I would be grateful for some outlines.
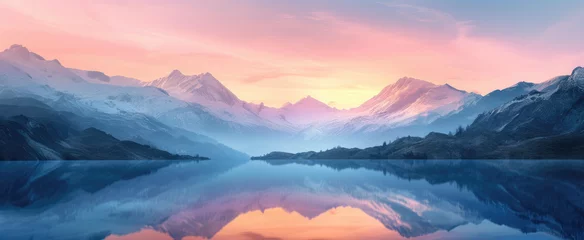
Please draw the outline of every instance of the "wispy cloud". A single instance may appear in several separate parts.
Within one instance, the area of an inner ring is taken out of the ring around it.
[[[439,83],[448,82],[462,89],[477,90],[483,93],[509,85],[519,80],[542,81],[555,75],[567,72],[576,65],[584,64],[584,47],[579,43],[583,31],[577,31],[583,18],[576,14],[560,16],[553,22],[546,22],[546,30],[524,41],[516,41],[500,34],[494,34],[484,21],[503,21],[501,26],[510,26],[519,20],[511,18],[480,18],[464,12],[472,10],[480,14],[487,12],[474,9],[439,8],[437,4],[421,4],[417,1],[350,2],[328,1],[317,2],[301,1],[277,2],[223,0],[219,1],[123,1],[66,0],[57,2],[45,0],[25,1],[5,0],[0,3],[0,22],[12,24],[0,24],[0,45],[7,47],[14,43],[20,43],[50,59],[57,58],[67,66],[99,70],[112,75],[123,75],[148,80],[165,75],[172,69],[181,69],[184,73],[210,72],[245,100],[276,105],[311,94],[324,101],[334,101],[341,107],[350,107],[359,104],[402,76],[410,76]],[[482,7],[478,2],[464,4],[465,8]],[[280,92],[277,97],[272,93],[276,88]]]

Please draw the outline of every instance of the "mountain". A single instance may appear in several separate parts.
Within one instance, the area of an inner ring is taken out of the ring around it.
[[[129,140],[161,149],[180,155],[201,155],[218,159],[245,158],[245,154],[236,151],[206,136],[198,134],[179,128],[169,126],[150,116],[138,113],[111,114],[83,109],[83,111],[69,107],[79,104],[71,97],[65,94],[57,101],[15,91],[0,91],[0,116],[9,116],[23,115],[31,117],[44,117],[49,110],[58,112],[62,118],[78,129],[97,128],[109,133],[118,139]],[[41,104],[46,107],[38,108]]]
[[[286,120],[296,124],[307,124],[322,121],[331,120],[341,111],[335,108],[333,108],[322,102],[310,96],[301,99],[295,103],[288,103],[283,106],[279,109],[279,113],[286,118]]]
[[[5,160],[54,160],[58,159],[75,160],[110,160],[153,159],[196,159],[203,160],[208,158],[172,154],[149,146],[143,145],[130,141],[121,141],[106,133],[97,129],[93,128],[86,129],[79,132],[74,129],[70,128],[70,124],[66,122],[52,122],[57,119],[36,119],[20,115],[0,120],[0,142],[3,143],[0,152],[0,159]]]
[[[184,75],[178,70],[173,70],[168,76],[160,78],[145,84],[147,86],[154,86],[165,90],[174,96],[185,101],[199,103],[206,106],[212,105],[223,104],[230,106],[241,104],[241,101],[228,89],[209,73],[205,73],[191,76]]]
[[[557,78],[557,87],[548,88],[543,91],[533,90],[529,94],[518,97],[511,101],[493,110],[480,115],[471,126],[474,129],[486,129],[504,133],[516,135],[517,137],[528,138],[571,133],[581,133],[584,128],[584,69],[580,67],[575,68],[570,76]]]
[[[397,82],[386,87],[378,94],[352,111],[371,113],[371,115],[382,116],[386,119],[394,119],[397,121],[409,118],[417,115],[434,113],[441,115],[455,110],[471,99],[477,98],[478,95],[456,89],[447,84],[443,85],[436,85],[429,82],[412,78],[400,78]]]
[[[455,111],[447,115],[437,119],[426,127],[432,131],[436,131],[446,133],[453,130],[458,126],[466,126],[471,124],[479,114],[492,110],[510,101],[517,97],[527,94],[533,90],[542,91],[549,91],[555,89],[560,81],[569,76],[559,76],[539,84],[524,82],[520,82],[510,87],[500,90],[496,90],[489,93],[476,101],[462,107],[459,111]]]
[[[461,127],[452,135],[432,132],[425,137],[410,137],[400,138],[393,142],[379,146],[362,149],[356,148],[345,148],[339,147],[319,152],[307,152],[292,154],[277,152],[252,159],[271,159],[285,157],[289,159],[402,159],[407,158],[424,159],[428,158],[451,159],[474,159],[478,158],[525,159],[539,158],[550,159],[565,159],[580,158],[584,153],[584,99],[584,69],[579,67],[574,70],[570,76],[554,78],[554,84],[545,83],[546,87],[542,88],[545,92],[533,90],[527,94],[517,97],[511,101],[495,109],[479,115],[473,123],[465,129]]]
[[[241,125],[238,127],[265,128],[280,131],[285,131],[291,127],[290,123],[286,122],[284,118],[280,116],[276,109],[264,106],[263,104],[257,105],[245,102],[241,100],[213,76],[209,73],[204,73],[196,75],[184,75],[178,70],[173,70],[168,76],[160,78],[145,84],[145,86],[155,87],[163,90],[173,97],[175,97],[189,103],[193,103],[202,106],[202,109],[215,117],[228,122],[233,125]]]
[[[164,90],[154,87],[146,87],[120,86],[109,84],[98,84],[91,81],[77,75],[74,70],[63,67],[56,60],[48,61],[38,55],[19,45],[15,45],[0,53],[0,93],[1,103],[14,99],[33,99],[46,103],[55,110],[71,113],[70,121],[82,125],[83,129],[93,127],[104,130],[119,139],[136,141],[179,154],[190,155],[200,154],[218,159],[246,157],[245,155],[230,148],[208,137],[162,122],[158,118],[175,109],[187,108],[194,104],[182,101],[171,96]],[[93,73],[94,78],[104,78],[105,74]],[[111,76],[109,80],[117,78]]]
[[[110,76],[98,71],[88,71],[66,68],[56,60],[48,60],[19,45],[15,45],[0,53],[0,95],[4,98],[33,98],[47,103],[56,110],[73,113],[81,119],[86,128],[93,127],[102,129],[120,139],[136,141],[178,154],[191,154],[205,151],[207,144],[213,145],[212,158],[221,149],[234,154],[224,144],[239,150],[254,154],[275,150],[291,152],[307,151],[316,148],[329,148],[340,145],[362,148],[407,135],[423,136],[433,131],[445,133],[452,131],[458,126],[467,126],[482,112],[489,111],[517,97],[533,91],[548,92],[556,89],[566,76],[561,76],[540,84],[521,82],[511,87],[482,96],[456,89],[449,85],[437,85],[426,81],[405,77],[386,87],[378,94],[357,108],[346,110],[335,109],[310,96],[278,108],[243,101],[209,73],[187,76],[176,70],[166,76],[147,83],[134,79],[116,76]],[[132,131],[124,125],[136,127],[137,131]],[[184,136],[190,141],[182,141]]]
[[[0,92],[5,98],[16,97],[35,98],[44,102],[50,102],[52,107],[60,111],[72,112],[79,116],[89,116],[91,123],[107,127],[109,122],[116,122],[115,127],[108,127],[116,132],[107,131],[123,139],[139,140],[144,143],[156,143],[159,147],[164,144],[168,146],[167,150],[182,154],[190,153],[195,148],[198,154],[201,149],[210,149],[213,153],[212,158],[222,158],[227,155],[240,157],[245,156],[215,141],[200,142],[206,145],[210,142],[217,147],[208,147],[190,143],[199,141],[180,141],[181,135],[194,135],[192,132],[209,135],[223,143],[234,143],[237,149],[252,150],[266,142],[282,137],[284,131],[292,128],[286,122],[277,123],[267,120],[244,108],[245,104],[241,102],[236,107],[217,103],[218,107],[180,100],[161,88],[150,86],[120,86],[113,84],[96,83],[99,79],[107,80],[107,75],[94,72],[87,75],[88,71],[67,69],[56,61],[48,61],[22,46],[16,45],[0,53],[0,87]],[[267,139],[258,135],[258,144],[248,141],[238,141],[254,133],[264,133],[278,137]],[[128,136],[133,133],[120,122],[126,122],[140,127],[137,136]],[[156,137],[158,130],[147,128],[153,124],[148,122],[158,122],[154,125],[163,126],[164,138]],[[161,139],[175,139],[166,144]],[[110,83],[114,81],[115,77],[109,77]],[[179,134],[181,127],[186,134]],[[124,132],[121,137],[118,131]],[[202,83],[208,83],[204,78]],[[110,117],[117,120],[110,121]],[[170,144],[178,142],[182,144]]]
[[[351,110],[359,116],[358,121],[352,121],[353,127],[357,129],[369,128],[368,131],[379,130],[379,127],[397,127],[419,122],[428,123],[439,117],[450,113],[469,103],[477,100],[480,96],[476,94],[458,90],[447,84],[443,85],[436,85],[426,81],[406,77],[398,80],[397,82],[386,87],[378,94],[358,107]]]
[[[338,112],[329,120],[315,123],[308,127],[301,130],[299,134],[304,139],[308,139],[313,142],[325,142],[332,143],[324,147],[329,148],[341,145],[359,147],[366,147],[399,137],[411,135],[423,135],[434,130],[428,126],[436,120],[458,111],[479,100],[482,96],[456,89],[449,85],[438,85],[418,79],[405,77],[386,87],[378,94],[356,108]]]
[[[29,51],[26,47],[19,45],[12,45],[11,47],[0,53],[0,61],[10,63],[13,70],[12,72],[16,71],[25,73],[30,80],[39,84],[49,84],[54,87],[72,89],[85,82],[81,77],[63,67],[58,60],[46,60],[38,54]],[[4,75],[8,77],[10,75]]]

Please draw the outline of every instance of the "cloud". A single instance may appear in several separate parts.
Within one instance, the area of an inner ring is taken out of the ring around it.
[[[326,76],[333,69],[328,69],[325,67],[307,67],[300,69],[283,69],[283,71],[278,71],[274,69],[272,70],[263,71],[257,74],[253,74],[245,77],[241,80],[241,82],[250,84],[268,80],[277,79],[286,77],[287,78],[294,77],[313,78],[317,78]]]
[[[126,1],[122,4],[112,0],[96,2],[85,0],[59,2],[39,0],[32,4],[14,0],[5,0],[0,3],[0,21],[15,23],[8,25],[0,25],[1,45],[9,46],[14,43],[21,43],[49,59],[58,58],[66,66],[98,70],[111,75],[122,75],[148,80],[167,74],[172,69],[180,68],[185,73],[211,72],[237,95],[245,95],[245,100],[275,105],[301,97],[309,93],[320,99],[337,102],[340,108],[354,106],[402,76],[410,76],[438,83],[449,83],[464,89],[476,89],[483,93],[512,84],[520,80],[537,82],[568,72],[576,65],[584,63],[584,50],[579,43],[581,32],[577,31],[583,16],[566,16],[541,33],[541,37],[528,41],[517,42],[502,36],[489,34],[478,19],[410,1],[373,3],[364,1],[344,2],[332,2],[292,1],[288,2],[258,1],[147,1]],[[270,91],[276,89],[289,89],[289,95],[275,96]],[[360,91],[359,97],[346,97],[341,92]],[[350,86],[361,86],[356,91]]]

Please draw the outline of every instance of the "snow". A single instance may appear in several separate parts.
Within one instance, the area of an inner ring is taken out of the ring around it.
[[[230,106],[242,103],[236,96],[209,73],[205,73],[191,76],[183,75],[179,70],[174,70],[167,76],[145,84],[147,86],[154,86],[166,90],[172,95],[180,99],[191,102],[198,103],[204,105],[211,105],[224,104]]]
[[[443,116],[458,110],[463,106],[469,103],[477,100],[480,96],[472,93],[468,93],[454,88],[448,84],[442,85],[436,85],[422,80],[411,78],[401,78],[395,83],[384,88],[380,93],[357,108],[351,110],[354,119],[359,119],[359,121],[351,121],[357,129],[367,126],[369,131],[379,129],[370,125],[398,127],[396,126],[404,126],[420,120],[424,121],[428,123],[441,116]]]
[[[6,73],[11,75],[11,84],[25,86],[31,81],[41,86],[47,85],[57,91],[72,95],[75,103],[67,104],[80,104],[79,108],[90,108],[101,112],[113,114],[141,113],[158,118],[169,113],[164,119],[175,119],[177,124],[196,123],[201,121],[200,117],[193,113],[186,113],[193,104],[203,111],[225,122],[253,128],[260,127],[293,134],[301,132],[307,135],[325,135],[330,132],[337,132],[341,128],[346,129],[346,123],[355,124],[352,129],[357,130],[367,125],[393,126],[407,124],[421,118],[430,120],[460,108],[471,95],[447,85],[438,86],[428,82],[412,78],[403,78],[388,87],[358,108],[349,110],[338,110],[310,96],[304,98],[295,103],[276,108],[246,102],[241,100],[209,73],[186,75],[176,69],[166,76],[144,84],[138,80],[119,76],[112,77],[100,72],[65,68],[56,61],[48,61],[20,46],[16,46],[0,54],[0,59],[10,63],[1,65]],[[53,98],[61,97],[54,93],[46,93]],[[9,78],[0,76],[0,82]]]
[[[447,84],[439,85],[418,79],[405,77],[386,87],[378,94],[357,108],[346,110],[341,110],[331,107],[315,98],[308,96],[294,103],[288,103],[279,108],[247,102],[240,99],[210,73],[203,73],[195,75],[186,75],[178,70],[174,70],[166,76],[150,82],[146,82],[121,76],[109,76],[101,72],[66,68],[56,60],[49,61],[21,46],[15,45],[0,53],[0,94],[34,94],[60,103],[71,109],[89,110],[112,114],[143,114],[159,119],[172,126],[193,129],[204,129],[210,126],[200,125],[205,122],[222,121],[217,125],[239,130],[244,129],[267,129],[271,131],[312,139],[344,133],[370,132],[417,123],[430,123],[440,117],[458,111],[465,106],[470,106],[482,96],[457,89]],[[519,83],[514,87],[525,87],[546,92],[523,100],[516,100],[502,107],[517,107],[547,96],[556,91],[562,80],[569,77],[565,76],[552,79],[541,84]],[[572,83],[584,87],[584,70],[577,68],[570,77]]]

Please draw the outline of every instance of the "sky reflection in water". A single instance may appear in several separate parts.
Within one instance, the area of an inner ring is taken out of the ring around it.
[[[64,197],[52,195],[45,200],[30,204],[26,212],[8,208],[2,211],[0,232],[12,239],[192,239],[467,239],[532,239],[581,238],[582,208],[582,177],[574,177],[562,171],[582,169],[583,161],[564,162],[560,161],[521,162],[505,161],[426,161],[422,162],[402,161],[335,161],[261,162],[227,161],[220,163],[212,162],[170,164],[150,173],[119,181],[108,178],[103,187],[91,193],[69,187],[70,192],[61,193]],[[52,167],[63,172],[54,176],[67,181],[84,181],[77,177],[69,179],[71,167]],[[96,173],[88,167],[82,175]],[[89,184],[105,180],[95,177]],[[547,191],[553,198],[540,195]]]

